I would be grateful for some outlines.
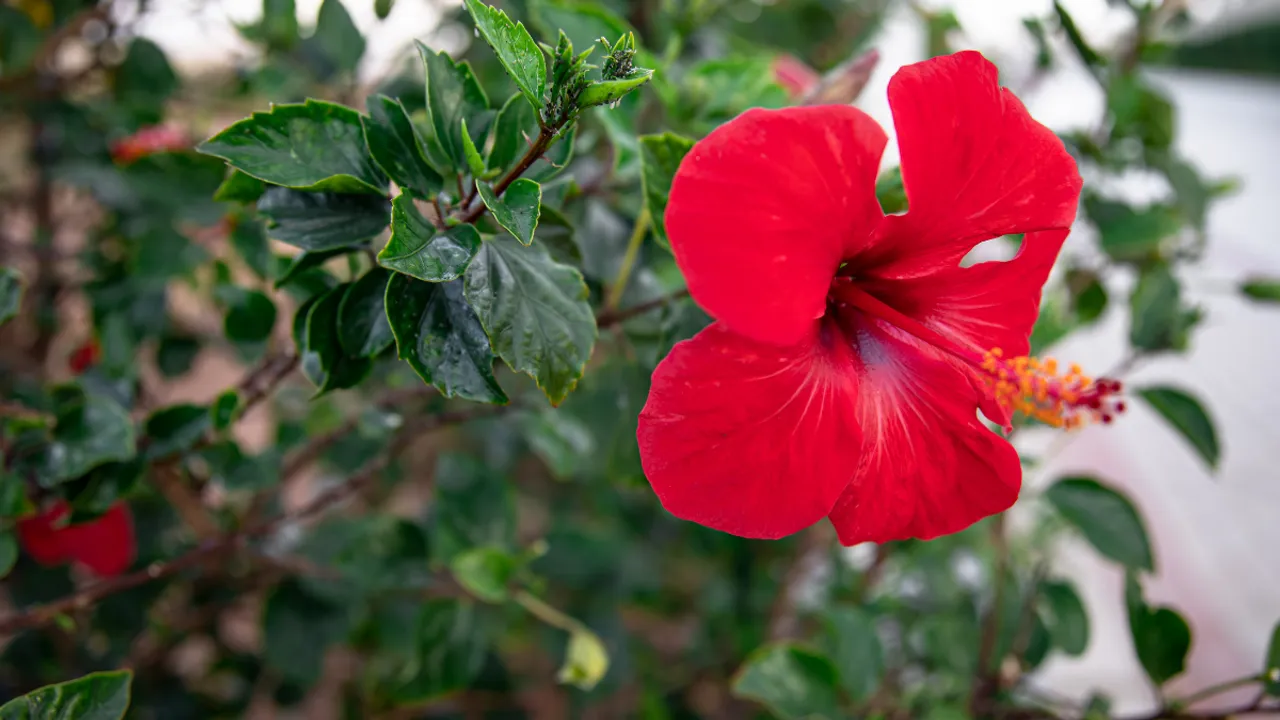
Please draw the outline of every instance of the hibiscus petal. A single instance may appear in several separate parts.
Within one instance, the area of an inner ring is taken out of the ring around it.
[[[866,243],[882,215],[874,193],[875,179],[886,138],[882,129],[864,112],[847,106],[819,106],[776,110],[752,109],[723,125],[695,145],[682,162],[674,180],[664,221],[673,251],[694,299],[711,315],[739,333],[763,342],[789,346],[801,339],[823,313],[828,286],[841,260]]]
[[[17,534],[21,545],[28,555],[38,564],[48,567],[56,566],[66,562],[69,556],[63,541],[61,528],[55,528],[54,524],[69,512],[69,506],[60,502],[45,512],[19,520],[16,525]]]
[[[877,233],[874,247],[863,258],[872,275],[889,278],[915,277],[953,266],[977,243],[1002,235],[1068,227],[1074,219],[1082,182],[1075,163],[1055,134],[1032,118],[1015,95],[999,86],[996,68],[979,53],[968,51],[903,67],[890,81],[889,96],[900,150],[903,179],[908,200],[908,213],[887,218]]]
[[[101,577],[111,577],[124,572],[136,559],[136,544],[132,517],[125,502],[118,502],[100,517],[85,523],[68,526],[61,530],[63,544],[69,556]]]
[[[957,265],[922,278],[865,282],[864,288],[902,312],[978,353],[999,347],[1007,357],[1026,355],[1029,350],[1029,337],[1038,316],[1043,288],[1069,231],[1063,229],[1030,233],[1026,235],[1016,255],[1011,260],[982,262],[966,268]]]
[[[810,335],[796,345],[784,348],[750,341],[716,322],[693,338],[677,345],[655,371],[649,398],[640,415],[637,435],[644,472],[665,508],[678,517],[742,537],[779,538],[801,530],[827,515],[855,473],[861,438],[855,415],[857,384],[849,348],[811,322]]]
[[[858,351],[866,366],[860,382],[858,420],[865,434],[861,467],[829,516],[843,545],[914,538],[928,539],[960,531],[982,518],[1007,510],[1017,498],[1021,482],[1021,466],[1012,445],[986,428],[976,417],[981,393],[956,366],[917,341],[875,321],[868,321],[857,338]]]

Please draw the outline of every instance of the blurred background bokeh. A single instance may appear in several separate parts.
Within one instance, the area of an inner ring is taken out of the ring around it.
[[[584,119],[560,197],[594,301],[602,307],[624,264],[622,308],[651,301],[682,286],[670,255],[650,239],[634,259],[625,250],[643,205],[636,135],[669,130],[695,139],[748,106],[791,103],[773,70],[788,55],[825,74],[863,60],[854,101],[891,132],[885,178],[897,164],[885,86],[901,65],[961,49],[982,50],[1037,118],[1059,133],[1081,163],[1086,196],[1032,342],[1097,374],[1114,371],[1132,388],[1175,389],[1195,410],[1135,400],[1115,423],[1066,434],[1043,427],[1021,427],[1015,441],[1027,460],[1025,499],[1004,520],[937,541],[835,550],[834,537],[816,533],[773,543],[734,539],[666,517],[640,475],[632,433],[654,363],[707,320],[685,299],[602,332],[582,387],[556,412],[535,403],[416,441],[396,469],[321,524],[289,521],[246,555],[138,587],[0,639],[0,701],[101,668],[135,667],[133,717],[603,717],[802,717],[791,702],[815,695],[804,677],[790,702],[730,689],[748,655],[767,643],[794,640],[824,649],[841,676],[841,717],[1165,717],[1131,630],[1124,564],[1044,497],[1063,478],[1091,476],[1130,499],[1144,522],[1155,570],[1139,573],[1148,606],[1174,607],[1193,631],[1188,655],[1162,689],[1169,698],[1261,672],[1280,612],[1280,413],[1277,203],[1280,193],[1280,3],[1275,0],[954,0],[605,0],[496,2],[550,44],[562,27],[580,49],[601,32],[632,28],[660,78],[615,109],[600,108]],[[330,20],[316,29],[322,0],[5,0],[0,7],[0,262],[29,278],[21,314],[0,331],[0,394],[38,410],[48,383],[69,378],[68,358],[92,339],[103,350],[97,383],[123,383],[135,420],[175,403],[208,404],[291,348],[292,312],[331,277],[356,271],[343,257],[277,285],[297,250],[268,238],[249,207],[212,200],[225,175],[221,161],[184,153],[143,166],[122,164],[111,143],[163,122],[196,143],[251,112],[313,96],[364,109],[365,96],[380,91],[422,110],[422,70],[413,41],[471,61],[496,106],[513,90],[459,3],[430,0],[324,0]],[[448,412],[391,353],[365,386],[312,401],[307,383],[293,377],[238,422],[219,456],[195,458],[174,487],[149,468],[140,482],[100,491],[133,503],[141,557],[135,567],[180,556],[209,536],[269,509],[287,514],[357,472],[408,418]],[[530,558],[531,584],[604,639],[610,664],[602,682],[589,692],[556,683],[565,635],[505,607],[488,640],[452,649],[422,626],[419,597],[384,599],[391,584],[438,587],[440,535],[469,532],[456,517],[488,527]],[[16,614],[94,583],[81,569],[47,569],[16,553],[0,615]],[[1012,666],[985,670],[982,630],[1007,574]],[[1089,617],[1084,648],[1036,590],[1047,580],[1073,586]],[[1044,715],[974,706],[970,678],[992,672],[1009,703]],[[261,291],[272,306],[266,328],[244,332],[238,294]],[[61,496],[94,513],[80,480],[30,495],[36,505]],[[1196,708],[1235,707],[1253,700],[1257,685],[1241,685]],[[416,395],[418,407],[388,409],[387,397]],[[1023,605],[1037,623],[1027,639],[1017,629]],[[874,650],[841,634],[874,633]]]

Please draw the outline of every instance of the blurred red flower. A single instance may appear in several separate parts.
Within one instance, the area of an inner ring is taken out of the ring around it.
[[[108,577],[123,573],[136,559],[136,544],[132,517],[127,505],[122,500],[115,503],[106,513],[88,522],[59,526],[58,523],[70,513],[70,507],[62,500],[43,512],[17,522],[17,533],[21,546],[38,564],[54,567],[71,561],[85,566],[99,576]]]
[[[190,149],[193,143],[185,131],[170,125],[158,125],[143,128],[131,135],[116,141],[110,147],[111,156],[116,162],[124,164],[131,163],[142,157],[157,153]]]

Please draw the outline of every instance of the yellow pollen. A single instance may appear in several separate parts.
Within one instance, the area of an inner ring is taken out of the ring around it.
[[[1074,429],[1093,422],[1110,423],[1116,415],[1125,410],[1125,403],[1117,397],[1122,388],[1120,381],[1105,378],[1094,379],[1086,375],[1078,365],[1070,364],[1065,375],[1060,374],[1057,361],[1051,358],[1041,359],[1025,356],[1006,359],[1000,347],[985,353],[979,366],[994,398],[1000,406],[1010,413],[1017,412],[1054,427]]]

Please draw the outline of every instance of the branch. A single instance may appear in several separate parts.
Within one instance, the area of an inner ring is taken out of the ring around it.
[[[499,197],[517,179],[533,165],[549,148],[558,131],[558,127],[542,126],[538,136],[517,164],[501,178],[493,187],[494,194]],[[473,223],[484,214],[486,207],[483,201],[475,204],[458,218],[463,223]]]
[[[1000,615],[1002,610],[1006,571],[1009,560],[1009,548],[1005,532],[1004,514],[994,516],[991,527],[991,539],[995,554],[993,581],[995,585],[992,605],[984,618],[978,653],[978,659],[970,696],[970,714],[979,717],[986,716],[987,706],[1000,688],[999,659],[994,657],[1000,628]]]
[[[689,296],[688,288],[620,310],[605,310],[599,313],[596,318],[598,327],[602,328],[621,323]]]

